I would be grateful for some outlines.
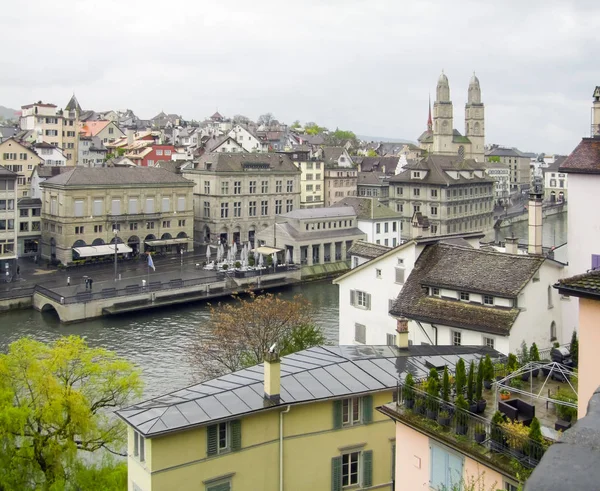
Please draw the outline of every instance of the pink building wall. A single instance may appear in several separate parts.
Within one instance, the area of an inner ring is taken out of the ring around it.
[[[593,300],[583,298],[579,298],[579,328],[578,332],[579,340],[579,347],[578,358],[579,362],[578,379],[578,418],[580,419],[586,415],[589,401],[594,392],[600,385],[600,373],[595,365],[598,354],[598,347],[600,347],[600,302]],[[576,300],[572,297],[571,301]]]

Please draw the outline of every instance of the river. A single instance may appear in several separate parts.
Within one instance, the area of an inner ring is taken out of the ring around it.
[[[201,302],[189,305],[114,317],[107,317],[75,324],[61,325],[56,317],[31,310],[13,311],[0,315],[0,350],[4,351],[9,343],[24,336],[47,342],[62,336],[74,334],[85,337],[91,346],[99,346],[116,352],[139,366],[142,370],[145,385],[144,398],[154,397],[177,389],[193,383],[192,369],[188,355],[190,347],[195,337],[206,333],[206,323],[209,315],[207,306]],[[338,314],[339,310],[338,287],[327,280],[295,286],[282,291],[282,296],[289,299],[300,292],[313,304],[315,323],[323,328],[329,343],[338,344]],[[543,244],[549,247],[567,242],[567,214],[551,216],[544,221]],[[492,232],[485,236],[487,240],[500,239],[512,235],[520,238],[522,242],[527,242],[527,222],[520,222]]]
[[[143,399],[161,395],[193,383],[192,369],[188,355],[193,340],[207,331],[205,326],[209,317],[208,306],[202,302],[187,306],[180,306],[115,317],[106,317],[80,323],[64,325],[59,323],[57,317],[32,310],[11,311],[0,315],[0,350],[5,351],[8,344],[24,336],[47,342],[66,335],[83,335],[91,346],[105,348],[116,352],[141,368],[145,385]],[[313,306],[315,323],[324,330],[328,343],[338,344],[338,287],[329,281],[320,281],[292,287],[281,291],[282,298],[290,299],[300,292]]]

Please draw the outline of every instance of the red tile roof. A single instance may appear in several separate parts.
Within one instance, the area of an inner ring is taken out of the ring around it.
[[[583,138],[579,144],[560,166],[558,171],[569,173],[600,174],[600,138]]]

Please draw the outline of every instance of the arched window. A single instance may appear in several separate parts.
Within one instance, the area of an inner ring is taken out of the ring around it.
[[[553,308],[552,293],[552,287],[550,286],[548,286],[547,293],[548,309],[549,309]]]
[[[550,334],[551,341],[555,341],[557,339],[556,332],[556,325],[555,321],[552,321],[550,328],[551,331]]]

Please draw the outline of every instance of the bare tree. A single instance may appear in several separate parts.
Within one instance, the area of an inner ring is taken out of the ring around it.
[[[234,115],[233,120],[234,123],[243,124],[248,124],[251,122],[250,118],[240,114],[236,114],[238,115]]]
[[[313,324],[310,303],[300,295],[296,296],[291,300],[284,300],[279,295],[265,294],[260,296],[250,292],[247,298],[234,297],[235,301],[210,307],[209,336],[199,337],[193,345],[191,353],[192,363],[198,367],[197,378],[204,380],[262,362],[264,355],[273,343],[278,343],[278,350],[282,355],[324,343],[325,339],[321,330]]]
[[[269,112],[259,116],[258,121],[257,120],[258,125],[263,125],[268,126],[273,122],[274,118],[273,114]]]

